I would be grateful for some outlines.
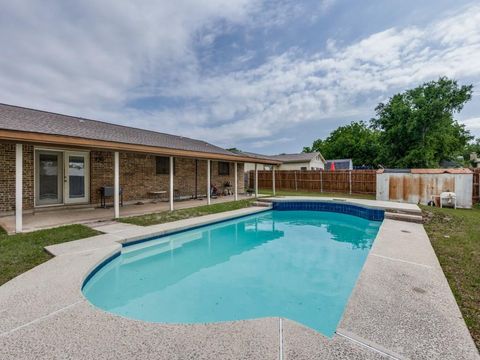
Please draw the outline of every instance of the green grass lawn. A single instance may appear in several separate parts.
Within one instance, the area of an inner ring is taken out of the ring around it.
[[[255,199],[249,199],[215,204],[183,209],[175,210],[171,212],[167,211],[139,216],[120,218],[121,222],[144,226],[165,223],[190,218],[211,214],[240,209],[251,206]]]
[[[276,196],[308,196],[331,197],[346,197],[351,198],[368,199],[375,200],[375,195],[367,194],[359,194],[337,193],[330,193],[324,192],[322,193],[318,192],[296,191],[292,191],[276,190]],[[272,189],[259,189],[259,194],[264,195],[272,195]]]
[[[423,214],[426,220],[424,225],[445,274],[476,345],[480,348],[480,207],[470,210],[441,209],[422,206]],[[82,225],[70,225],[61,227],[16,235],[7,235],[0,227],[0,285],[20,274],[52,258],[44,249],[45,246],[61,243],[96,235],[100,233]],[[251,206],[255,199],[250,199],[209,205],[132,217],[122,218],[120,221],[144,226],[163,223],[210,214],[239,209]],[[278,191],[277,196],[317,196],[350,197],[372,199],[371,195]],[[265,189],[261,189],[260,194],[270,195],[272,191]]]
[[[426,221],[424,225],[432,244],[468,327],[477,346],[480,350],[480,207],[469,210],[458,210],[422,207]]]
[[[7,235],[4,230],[0,227],[0,285],[1,285],[20,274],[52,258],[53,257],[44,250],[45,246],[61,243],[97,235],[100,233],[82,225],[70,225],[51,229],[43,230],[27,233],[12,235]]]

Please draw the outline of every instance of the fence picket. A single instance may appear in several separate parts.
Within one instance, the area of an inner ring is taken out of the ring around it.
[[[328,192],[356,193],[367,194],[376,194],[376,170],[331,171],[305,170],[301,171],[293,170],[276,170],[275,179],[276,177],[276,186],[277,190]],[[270,189],[272,185],[272,171],[258,171],[259,181],[259,188]],[[252,170],[249,175],[250,184],[254,184],[253,179],[254,175]]]

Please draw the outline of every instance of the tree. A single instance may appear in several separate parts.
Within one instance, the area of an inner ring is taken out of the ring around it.
[[[425,83],[415,88],[393,96],[386,104],[380,103],[376,108],[376,117],[371,120],[372,127],[379,131],[380,152],[378,159],[383,166],[394,167],[419,168],[424,167],[438,167],[441,160],[450,160],[463,153],[465,147],[471,138],[468,130],[454,119],[452,115],[461,111],[465,103],[471,99],[473,85],[459,86],[456,81],[443,77],[438,80]]]
[[[311,147],[304,147],[303,152],[312,152],[319,151],[327,159],[351,158],[354,165],[366,165],[370,166],[375,164],[375,160],[378,152],[378,131],[372,129],[363,121],[353,122],[347,125],[338,127],[336,130],[332,131],[328,137],[324,140],[318,139],[314,141]]]

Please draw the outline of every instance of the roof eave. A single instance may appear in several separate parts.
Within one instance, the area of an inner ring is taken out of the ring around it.
[[[259,159],[246,156],[239,156],[232,153],[231,155],[227,154],[205,152],[145,145],[90,139],[78,137],[31,132],[26,131],[10,130],[0,129],[0,140],[12,141],[24,143],[33,143],[86,148],[103,150],[122,151],[148,153],[160,155],[218,160],[222,160],[236,162],[250,162],[262,164],[276,165],[282,163],[271,160],[265,159]]]

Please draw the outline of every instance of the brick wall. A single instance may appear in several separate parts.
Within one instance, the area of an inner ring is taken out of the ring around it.
[[[91,151],[90,156],[90,202],[93,204],[100,204],[100,195],[99,191],[100,187],[105,186],[113,186],[114,179],[113,176],[113,152]]]
[[[127,202],[152,198],[151,191],[169,191],[169,175],[163,174],[156,174],[156,157],[152,155],[129,153],[120,153],[120,185],[123,190],[123,199]],[[174,187],[176,195],[184,197],[189,197],[195,194],[195,173],[197,165],[197,196],[206,196],[207,176],[207,161],[191,159],[187,158],[175,158]],[[91,151],[91,204],[98,204],[100,200],[99,188],[103,186],[113,186],[113,152]],[[230,176],[218,176],[218,162],[212,160],[211,167],[211,182],[216,185],[218,189],[222,191],[224,182],[230,181],[233,187],[234,177],[234,164],[230,163]],[[244,193],[243,170],[243,164],[238,163],[238,179],[239,193]]]
[[[15,208],[15,144],[11,143],[0,143],[0,212],[13,212]],[[34,198],[33,179],[34,175],[33,166],[33,145],[23,145],[23,154],[24,158],[23,165],[23,207],[27,210],[33,208]]]

